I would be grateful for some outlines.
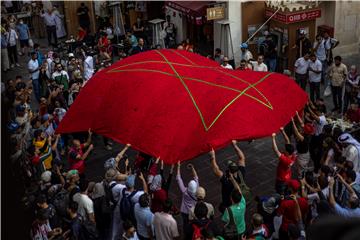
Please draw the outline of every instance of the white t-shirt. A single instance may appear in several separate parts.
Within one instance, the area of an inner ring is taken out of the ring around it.
[[[31,59],[28,63],[28,70],[31,72],[33,71],[39,67],[39,64],[37,59],[33,60]],[[39,68],[38,70],[32,73],[31,74],[30,72],[31,79],[39,79],[39,75],[40,71]]]
[[[326,56],[325,41],[322,39],[320,42],[320,44],[318,41],[314,42],[313,48],[315,49],[318,45],[318,47],[315,53],[317,57],[320,61],[322,61],[326,60]]]
[[[314,82],[316,83],[321,81],[321,77],[322,65],[321,63],[317,58],[315,62],[311,61],[309,61],[309,68],[312,68],[313,70],[320,71],[320,73],[316,73],[312,71],[309,71],[309,80],[310,82]]]
[[[253,66],[253,70],[256,71],[263,72],[267,72],[268,70],[267,65],[263,63],[259,64],[258,63],[257,61],[250,61],[250,62]]]
[[[249,61],[251,59],[253,59],[253,57],[252,53],[248,50],[244,51],[246,52],[242,52],[241,50],[240,55],[240,60],[244,60]]]
[[[233,69],[233,67],[229,64],[225,65],[227,66],[222,65],[220,66],[226,69],[234,70]]]
[[[332,45],[336,44],[338,41],[338,40],[334,38],[330,38],[329,36],[329,38],[325,40],[324,38],[325,45],[325,49],[328,50],[330,49]]]
[[[354,145],[349,145],[343,150],[342,155],[342,156],[346,158],[346,160],[353,162],[354,168],[352,169],[356,172],[359,172],[360,170],[358,150]]]
[[[85,80],[89,80],[92,76],[94,72],[94,66],[93,57],[89,56],[87,56],[84,62],[84,76]]]
[[[154,216],[154,224],[155,234],[157,239],[173,239],[179,236],[179,234],[176,220],[170,214],[162,212],[156,212]]]
[[[319,118],[320,120],[319,122],[315,121],[315,134],[313,135],[318,136],[322,133],[323,128],[327,123],[326,117],[323,115],[322,114]]]
[[[10,46],[16,46],[16,41],[17,43],[18,36],[15,30],[14,29],[10,29],[9,35],[7,36],[8,40]]]
[[[297,59],[294,66],[296,67],[296,68],[295,72],[299,74],[306,74],[309,66],[309,61],[304,59],[303,57]]]
[[[77,193],[73,195],[73,201],[77,202],[78,204],[78,213],[83,219],[87,219],[88,221],[88,215],[94,213],[93,201],[86,195],[85,194]]]

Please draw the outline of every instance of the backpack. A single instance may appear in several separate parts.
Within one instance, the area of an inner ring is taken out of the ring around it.
[[[130,220],[136,227],[136,220],[134,214],[134,205],[135,205],[131,200],[133,196],[137,193],[137,191],[133,191],[131,194],[127,195],[126,196],[125,190],[126,192],[126,188],[125,187],[122,191],[122,197],[120,203],[120,210],[121,218],[123,221]]]
[[[111,214],[114,209],[116,205],[116,201],[114,199],[113,195],[112,190],[116,185],[116,183],[115,182],[109,185],[104,182],[103,183],[103,184],[105,195],[106,196],[102,197],[101,206],[101,213],[105,215],[107,214]]]
[[[234,218],[233,213],[230,207],[227,208],[227,209],[229,216],[229,220],[230,220],[228,224],[226,224],[223,231],[223,235],[225,239],[230,240],[240,240],[241,238],[241,237],[238,233]]]
[[[98,240],[100,239],[98,231],[96,227],[96,224],[88,220],[79,219],[81,220],[80,238],[82,240]]]
[[[193,232],[192,240],[198,240],[205,239],[201,232],[202,232],[203,229],[207,229],[207,228],[211,221],[209,220],[205,226],[200,227],[197,225],[196,224],[192,224]]]
[[[63,189],[54,196],[52,203],[54,206],[57,213],[62,217],[66,217],[67,215],[67,208],[69,205],[70,198],[69,197],[70,194],[69,193],[67,190]]]

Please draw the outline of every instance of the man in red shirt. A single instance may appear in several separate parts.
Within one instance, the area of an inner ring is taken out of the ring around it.
[[[92,149],[93,149],[93,144],[92,146],[91,141],[92,133],[90,129],[88,131],[88,138],[86,143],[81,144],[79,140],[78,139],[74,139],[73,141],[73,145],[70,149],[69,151],[68,158],[70,165],[70,169],[74,169],[78,170],[79,175],[83,177],[85,169],[85,165],[84,161],[87,157]],[[88,147],[88,148],[84,153],[84,148],[85,148]]]
[[[283,128],[279,128],[285,140],[285,152],[281,153],[278,149],[276,141],[276,135],[274,132],[272,135],[272,143],[273,149],[275,153],[279,159],[279,162],[277,167],[276,184],[275,188],[277,193],[284,195],[286,187],[286,182],[291,179],[291,167],[294,163],[296,159],[296,157],[294,153],[294,148],[285,132]]]
[[[280,206],[277,210],[278,216],[282,216],[282,223],[280,227],[279,234],[280,239],[289,239],[288,234],[288,228],[291,223],[297,226],[302,223],[304,223],[304,219],[306,219],[306,215],[309,209],[308,202],[307,198],[301,197],[297,194],[300,187],[300,184],[298,180],[290,179],[287,183],[289,189],[291,193],[289,196],[287,196],[281,201]]]
[[[346,120],[350,121],[351,122],[359,123],[360,121],[360,112],[359,105],[356,103],[352,103],[349,110],[346,112],[345,116]]]

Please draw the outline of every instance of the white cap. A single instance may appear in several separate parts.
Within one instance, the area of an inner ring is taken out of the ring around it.
[[[41,180],[46,183],[50,182],[51,178],[51,171],[46,171],[42,173],[41,176]]]
[[[264,31],[263,35],[264,33],[264,36],[268,36],[269,35],[269,31],[265,30],[267,31]]]
[[[69,57],[74,57],[74,54],[73,53],[69,53],[68,57],[71,58]]]

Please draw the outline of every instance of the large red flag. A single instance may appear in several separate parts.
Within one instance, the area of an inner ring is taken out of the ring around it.
[[[108,68],[96,74],[85,86],[61,122],[57,131],[61,133],[68,133],[88,130],[90,128],[95,132],[125,144],[130,143],[133,148],[154,156],[159,156],[168,164],[190,159],[213,148],[218,149],[226,145],[233,139],[241,140],[258,138],[268,136],[289,122],[295,112],[301,110],[307,101],[307,95],[293,80],[281,74],[266,72],[240,71],[227,70],[221,67],[215,62],[199,55],[185,51],[171,50],[154,50],[135,55],[120,61]]]

